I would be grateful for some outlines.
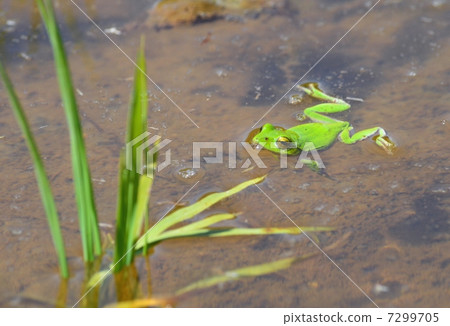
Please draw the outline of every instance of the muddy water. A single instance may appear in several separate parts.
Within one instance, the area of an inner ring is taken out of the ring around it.
[[[267,169],[240,169],[249,155],[238,145],[237,169],[229,169],[227,144],[223,164],[203,164],[199,183],[182,201],[192,203],[206,193],[225,189],[257,175],[269,174],[260,188],[299,226],[323,225],[336,227],[336,232],[320,234],[316,240],[322,248],[338,243],[327,254],[380,307],[448,307],[450,264],[449,220],[450,190],[448,141],[450,134],[449,92],[450,74],[450,3],[446,1],[389,1],[381,2],[302,79],[319,83],[324,90],[336,96],[361,98],[365,101],[351,101],[352,109],[335,117],[352,122],[356,130],[380,125],[385,128],[398,145],[398,151],[390,157],[369,140],[351,146],[338,143],[320,153],[329,178],[306,169],[295,169],[296,157],[289,159],[288,169],[280,169],[278,157],[267,152],[260,152]],[[171,140],[172,165],[160,172],[153,189],[150,212],[154,222],[197,181],[179,179],[176,172],[192,165],[192,141],[243,142],[267,110],[281,100],[255,128],[269,122],[286,128],[298,124],[294,115],[315,102],[308,99],[294,108],[283,95],[324,55],[375,2],[359,1],[290,1],[285,8],[231,16],[203,23],[156,29],[145,13],[152,2],[90,1],[79,4],[103,28],[117,27],[123,34],[109,36],[133,58],[142,33],[147,41],[148,74],[199,127],[195,125],[153,85],[148,85],[151,96],[149,130]],[[32,1],[1,1],[1,53],[22,99],[46,163],[59,208],[72,274],[67,305],[75,303],[82,293],[83,265],[72,187],[67,130],[58,95],[48,43]],[[55,258],[27,149],[13,117],[2,86],[0,94],[0,210],[0,301],[3,306],[54,306],[60,287]],[[123,140],[133,66],[71,3],[58,1],[58,11],[81,110],[102,228],[105,234],[114,232],[108,225],[114,225],[118,155]],[[320,252],[315,258],[275,274],[233,282],[194,293],[176,303],[181,307],[373,307],[371,301]],[[219,239],[192,239],[171,241],[157,246],[150,259],[152,294],[167,295],[194,281],[236,268],[318,251],[304,236],[272,236]],[[211,212],[244,212],[228,225],[253,227],[293,226],[283,213],[255,187],[214,206]],[[146,285],[145,262],[139,259],[136,264]],[[106,295],[101,302],[114,300]]]

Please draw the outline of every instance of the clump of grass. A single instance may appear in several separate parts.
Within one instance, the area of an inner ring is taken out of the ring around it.
[[[277,234],[281,233],[298,234],[302,232],[298,227],[284,228],[216,228],[212,226],[220,222],[235,218],[238,214],[230,213],[216,214],[186,225],[177,226],[204,211],[216,203],[237,193],[256,183],[262,182],[265,176],[246,181],[226,191],[208,195],[192,205],[176,210],[154,225],[142,235],[143,231],[148,228],[148,204],[157,162],[157,151],[141,171],[127,169],[126,161],[137,162],[140,158],[137,152],[122,150],[119,165],[119,181],[117,203],[116,237],[114,256],[114,271],[118,273],[123,267],[132,265],[135,253],[142,251],[146,253],[148,248],[166,240],[183,237],[214,237]],[[74,186],[77,204],[84,260],[89,263],[102,253],[101,242],[93,189],[76,99],[68,63],[51,0],[36,0],[48,34],[54,57],[59,87],[68,126],[70,138]],[[68,278],[69,274],[56,206],[40,155],[24,112],[8,76],[0,63],[0,74],[6,87],[14,114],[24,135],[32,157],[38,185],[60,266],[60,273],[63,278]],[[148,104],[145,65],[144,43],[143,39],[137,58],[137,66],[135,71],[134,86],[130,105],[125,142],[129,143],[146,132]],[[299,259],[288,259],[232,271],[230,275],[238,275],[242,277],[261,275],[288,267]],[[179,293],[200,289],[228,279],[219,277],[197,282]],[[93,276],[88,286],[95,287],[108,274],[103,271]],[[332,230],[326,227],[302,227],[304,231],[315,232]]]
[[[137,171],[134,169],[127,169],[126,159],[132,162],[138,162],[137,152],[132,150],[126,153],[123,148],[120,156],[117,207],[116,238],[114,259],[115,265],[115,271],[120,271],[124,266],[129,265],[133,262],[134,252],[133,248],[136,240],[141,233],[142,227],[148,216],[148,212],[147,208],[153,181],[154,170],[157,162],[157,152],[155,152],[152,160],[145,165],[143,171]],[[137,66],[135,71],[133,91],[128,116],[128,123],[125,143],[127,144],[146,132],[147,128],[147,113],[148,109],[147,86],[145,72],[146,68],[144,51],[145,45],[142,37],[140,49],[136,62]]]
[[[233,219],[239,215],[234,213],[219,214],[213,215],[192,223],[174,228],[170,228],[179,223],[184,222],[194,217],[207,209],[216,203],[241,191],[252,185],[262,182],[266,176],[262,176],[244,182],[226,191],[211,194],[199,200],[195,203],[189,206],[179,209],[168,215],[143,235],[136,243],[135,249],[138,250],[142,248],[146,245],[152,246],[162,241],[176,238],[187,237],[220,237],[233,236],[256,235],[285,234],[299,234],[303,231],[313,232],[330,231],[330,227],[302,227],[301,231],[298,227],[289,227],[279,228],[275,227],[269,228],[245,228],[225,227],[215,228],[210,226],[226,220]]]

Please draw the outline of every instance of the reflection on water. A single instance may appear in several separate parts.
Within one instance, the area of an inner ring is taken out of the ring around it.
[[[353,123],[355,129],[382,124],[399,145],[399,150],[390,157],[369,140],[349,147],[338,143],[320,153],[330,179],[306,169],[294,169],[296,157],[289,158],[287,169],[279,169],[279,157],[267,151],[259,152],[268,169],[229,169],[227,164],[203,164],[197,177],[200,182],[185,201],[190,204],[210,191],[222,190],[257,175],[269,174],[261,188],[298,225],[334,225],[336,232],[318,235],[321,248],[345,239],[328,254],[380,306],[443,306],[450,299],[447,291],[449,279],[449,153],[445,149],[449,136],[448,89],[450,81],[449,42],[450,4],[446,1],[381,1],[301,82],[317,82],[330,94],[364,99],[336,117]],[[149,87],[149,130],[171,140],[172,165],[161,172],[155,181],[150,213],[154,222],[193,185],[182,176],[192,164],[192,141],[244,141],[254,125],[370,7],[370,2],[288,1],[283,10],[264,10],[256,15],[243,14],[237,19],[220,19],[157,30],[151,22],[152,1],[88,1],[80,1],[80,5],[104,30],[114,27],[122,33],[109,36],[132,58],[142,33],[146,35],[149,75],[201,128],[196,128],[156,87]],[[3,306],[53,306],[66,299],[67,306],[80,299],[85,277],[72,192],[67,134],[46,37],[33,1],[1,1],[0,56],[6,62],[23,101],[43,155],[61,214],[72,274],[69,284],[61,285],[57,275],[57,265],[28,154],[9,107],[0,102],[0,206],[3,214],[0,223],[0,275],[9,282],[0,282],[0,301]],[[118,154],[122,143],[133,65],[75,8],[67,2],[58,2],[58,13],[78,92],[101,223],[114,224]],[[99,305],[109,304],[116,296],[124,297],[137,290],[142,296],[171,294],[190,283],[232,269],[315,251],[303,236],[285,235],[260,238],[175,240],[156,247],[147,269],[143,258],[135,264],[140,288],[119,286],[119,293],[115,292],[115,279],[111,279],[97,292]],[[176,303],[180,306],[221,307],[368,307],[372,304],[327,260],[320,256],[277,273],[228,283],[193,294]],[[213,207],[214,212],[243,212],[232,225],[253,227],[292,226],[291,222],[257,189],[250,189]],[[294,107],[288,104],[289,94],[254,128],[270,123],[287,128],[297,124],[296,115],[316,102],[309,99]],[[240,168],[249,156],[238,147],[237,164]]]

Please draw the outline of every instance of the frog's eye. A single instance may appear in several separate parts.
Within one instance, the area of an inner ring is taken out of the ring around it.
[[[293,148],[293,145],[290,139],[284,136],[280,136],[276,141],[276,146],[280,149],[286,149]]]

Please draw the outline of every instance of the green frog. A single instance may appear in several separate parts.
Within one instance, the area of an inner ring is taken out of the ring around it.
[[[374,127],[357,132],[351,135],[353,128],[349,122],[335,119],[322,114],[341,112],[349,109],[350,105],[341,99],[330,96],[321,91],[316,83],[309,83],[297,87],[310,96],[328,102],[316,105],[305,109],[303,115],[300,120],[308,118],[314,122],[306,123],[287,129],[276,127],[269,123],[264,125],[261,129],[259,133],[254,136],[252,142],[259,145],[273,152],[291,155],[297,154],[302,150],[320,150],[329,147],[337,138],[342,142],[346,144],[353,144],[372,136],[376,144],[389,154],[393,153],[396,147],[395,143],[388,137],[386,131],[381,127]]]

